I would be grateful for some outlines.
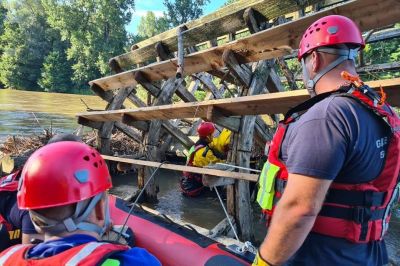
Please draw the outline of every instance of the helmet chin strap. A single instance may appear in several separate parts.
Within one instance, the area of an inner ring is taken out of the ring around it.
[[[57,235],[66,231],[69,232],[73,232],[77,230],[91,231],[97,233],[101,237],[106,232],[109,227],[111,222],[108,202],[108,198],[106,193],[101,193],[91,198],[89,202],[85,201],[78,202],[76,205],[75,211],[73,215],[67,218],[62,221],[53,220],[43,216],[33,210],[29,210],[34,214],[35,218],[32,221],[35,227],[41,231],[47,233],[51,235]],[[96,205],[103,197],[105,198],[104,211],[104,223],[103,228],[95,224],[85,221]],[[35,221],[36,220],[40,221],[40,225]]]
[[[302,67],[303,71],[303,76],[305,80],[305,85],[311,97],[316,96],[315,86],[320,79],[327,73],[333,69],[346,60],[354,60],[357,55],[359,48],[354,49],[342,48],[336,48],[322,47],[315,50],[317,51],[332,54],[339,55],[339,57],[328,65],[325,68],[318,72],[316,76],[312,79],[311,79],[306,67],[305,60],[304,56],[301,60]]]

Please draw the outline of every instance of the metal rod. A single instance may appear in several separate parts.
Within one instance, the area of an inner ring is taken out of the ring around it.
[[[226,216],[231,227],[233,232],[234,232],[235,238],[239,241],[240,241],[238,237],[237,233],[231,221],[228,213],[226,209],[218,191],[217,187],[214,187],[215,190],[222,207]]]

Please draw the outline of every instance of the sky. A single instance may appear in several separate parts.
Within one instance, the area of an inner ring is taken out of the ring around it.
[[[131,33],[137,33],[137,29],[140,21],[140,18],[145,15],[147,11],[153,11],[156,16],[162,16],[165,9],[163,4],[163,0],[135,0],[135,10],[133,14],[131,22],[126,27],[127,31]],[[205,6],[203,15],[208,14],[216,10],[222,6],[227,0],[212,0]]]

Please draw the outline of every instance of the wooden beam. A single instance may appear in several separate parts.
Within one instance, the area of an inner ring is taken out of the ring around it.
[[[131,128],[125,124],[118,121],[113,125],[117,128],[117,129],[129,137],[133,140],[138,143],[142,143],[142,139],[141,135],[137,134],[139,133],[135,131]],[[141,120],[140,122],[142,122]]]
[[[380,31],[375,32],[368,38],[367,43],[372,43],[381,41],[385,40],[389,40],[395,38],[399,38],[400,36],[400,28],[390,28],[392,29],[388,29]]]
[[[195,167],[179,165],[171,164],[163,164],[160,168],[171,170],[179,171],[183,171],[200,174],[204,174],[214,176],[220,176],[227,177],[235,179],[250,181],[255,182],[258,180],[258,175],[254,174],[242,173],[226,171],[206,168]],[[118,157],[103,155],[102,156],[105,160],[109,160],[137,165],[143,166],[154,167],[158,167],[162,163],[152,161],[132,159]]]
[[[234,132],[239,132],[240,126],[240,117],[228,117],[223,114],[223,111],[214,106],[209,106],[207,110],[207,113],[205,118],[202,119],[213,122]]]
[[[167,47],[161,42],[157,42],[155,45],[155,48],[157,56],[158,57],[163,61],[168,59],[172,58],[171,53]]]
[[[250,84],[252,75],[251,70],[245,65],[240,65],[236,54],[231,50],[225,50],[223,53],[222,58],[226,67],[230,70],[235,78],[239,81],[241,85],[246,87],[248,88]]]
[[[95,121],[108,121],[106,120],[119,121],[122,119],[122,115],[130,116],[135,120],[170,119],[181,118],[207,117],[208,106],[215,106],[222,110],[225,115],[236,116],[247,115],[284,113],[290,108],[310,98],[306,90],[298,90],[296,91],[291,91],[258,95],[205,101],[206,102],[180,103],[169,105],[155,106],[136,109],[132,109],[108,111],[96,111],[78,114],[77,116],[86,118]],[[382,86],[388,96],[388,102],[394,106],[400,106],[400,78],[367,82],[365,83],[377,90]]]
[[[229,49],[235,52],[240,64],[279,57],[293,52],[293,49],[297,49],[299,41],[305,29],[314,21],[324,16],[334,14],[339,14],[347,16],[353,19],[360,27],[363,31],[390,25],[397,22],[400,15],[400,2],[393,0],[383,0],[378,2],[375,0],[356,0],[301,18],[298,20],[265,30],[242,39],[217,47],[191,54],[185,57],[185,73],[188,74],[203,72],[223,67],[224,63],[221,56],[225,50]],[[105,90],[127,87],[135,85],[136,81],[132,79],[132,74],[138,71],[142,71],[146,76],[149,81],[165,79],[175,76],[177,61],[175,58],[170,60],[156,63],[134,70],[127,71],[119,74],[91,81],[90,84],[96,84]]]
[[[89,127],[95,129],[99,130],[100,129],[101,129],[103,122],[98,122],[87,119],[83,117],[78,117],[78,124]]]
[[[246,1],[238,1],[228,6],[223,7],[215,12],[192,21],[185,24],[189,28],[184,34],[183,46],[190,47],[203,42],[246,28],[246,25],[243,19],[244,10],[250,7],[262,14],[268,18],[274,18],[298,10],[299,8],[297,0],[271,0],[267,1],[261,0],[250,0]],[[115,58],[123,68],[130,68],[136,64],[145,62],[156,57],[154,46],[156,43],[161,41],[171,52],[177,51],[177,28],[175,28],[143,41],[136,44],[135,50]],[[306,1],[299,1],[305,5],[311,5],[317,2],[323,2],[315,0],[308,0]]]
[[[160,88],[159,88],[150,82],[141,71],[139,71],[134,73],[134,79],[141,85],[149,92],[155,97],[159,97],[158,96],[160,93]]]
[[[121,120],[122,122],[123,123],[136,128],[140,130],[145,132],[148,131],[149,127],[149,123],[146,121],[138,121],[132,118],[131,116],[123,115]]]
[[[186,147],[184,148],[190,149],[195,143],[186,135],[178,128],[174,125],[172,124],[168,121],[163,121],[162,126],[165,129],[174,137],[181,143]]]

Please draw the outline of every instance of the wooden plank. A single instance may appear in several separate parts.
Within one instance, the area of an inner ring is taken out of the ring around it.
[[[299,9],[298,2],[304,5],[310,5],[323,1],[313,0],[302,1],[290,0],[250,0],[246,1],[239,1],[228,6],[223,7],[212,13],[195,20],[185,23],[188,29],[183,36],[183,43],[184,47],[190,47],[203,42],[246,28],[247,26],[243,18],[244,11],[250,7],[262,14],[267,18],[272,19],[297,10]],[[142,63],[155,58],[156,55],[154,47],[158,42],[162,42],[171,53],[177,51],[177,30],[178,27],[167,31],[136,44],[137,49],[130,52],[114,58],[119,64],[123,68],[129,69],[137,63]]]
[[[208,106],[215,106],[226,115],[235,116],[262,114],[271,114],[284,113],[290,108],[310,98],[306,90],[298,90],[296,91],[291,91],[258,95],[205,101],[201,102],[187,103],[180,103],[169,105],[155,106],[136,109],[129,109],[110,111],[98,111],[78,114],[79,117],[83,117],[93,121],[120,121],[123,115],[128,116],[134,120],[171,119],[177,118],[182,119],[184,118],[207,117]],[[382,85],[388,96],[388,102],[394,106],[400,106],[400,78],[367,82],[365,83],[377,90]]]
[[[179,165],[171,164],[163,164],[160,168],[171,170],[180,171],[184,171],[193,173],[204,174],[213,176],[226,177],[240,180],[244,180],[256,182],[258,179],[258,175],[254,174],[243,173],[226,171],[206,168],[195,167]],[[157,167],[162,163],[152,161],[132,159],[103,155],[102,156],[105,160],[109,160],[137,165],[144,166],[153,167]]]
[[[351,18],[359,25],[361,30],[364,31],[385,26],[390,25],[399,21],[400,13],[400,2],[395,0],[383,0],[378,2],[375,0],[355,0],[299,19],[270,29],[265,30],[242,39],[231,42],[222,46],[210,48],[206,50],[191,54],[185,57],[185,74],[189,74],[207,71],[220,68],[224,66],[222,55],[225,50],[230,49],[235,53],[239,63],[245,63],[274,58],[286,55],[292,53],[298,46],[299,41],[305,29],[314,21],[324,16],[334,14],[339,14],[347,16]],[[175,76],[177,61],[175,58],[170,60],[156,63],[134,70],[127,71],[119,74],[91,81],[90,84],[96,84],[104,90],[108,90],[132,86],[137,83],[133,78],[133,74],[138,71],[142,71],[149,81],[165,79]]]

